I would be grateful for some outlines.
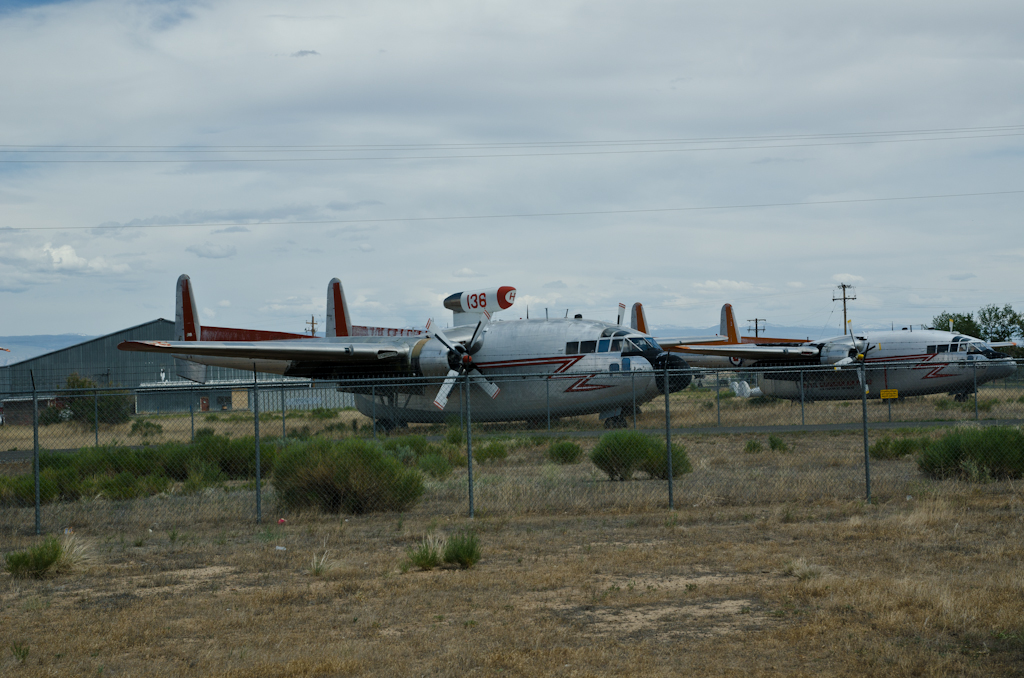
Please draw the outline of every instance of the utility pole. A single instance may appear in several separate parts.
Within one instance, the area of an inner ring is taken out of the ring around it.
[[[836,287],[841,290],[842,296],[837,298],[833,293],[833,301],[837,301],[841,299],[843,302],[844,324],[843,322],[844,332],[844,336],[846,335],[848,323],[847,318],[847,300],[856,300],[856,296],[847,296],[847,290],[854,291],[854,286],[844,283],[842,283]]]
[[[750,323],[754,323],[753,329],[755,333],[755,338],[759,338],[759,323],[765,323],[767,319],[760,319],[756,318],[754,319],[748,319],[747,322]],[[751,329],[748,325],[748,332]]]
[[[311,320],[306,322],[307,328],[310,333],[310,336],[315,336],[316,330],[317,325],[315,320],[315,316],[311,315]]]

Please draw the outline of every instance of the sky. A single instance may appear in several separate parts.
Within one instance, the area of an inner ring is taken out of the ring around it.
[[[203,322],[213,325],[302,332],[311,316],[322,324],[328,281],[341,278],[355,324],[421,328],[428,317],[451,322],[440,302],[451,293],[509,285],[518,288],[516,305],[496,318],[569,313],[612,321],[618,303],[643,302],[653,327],[717,327],[721,304],[732,303],[739,319],[764,318],[772,326],[842,328],[841,282],[855,285],[849,313],[857,329],[926,323],[941,312],[973,312],[991,302],[1023,310],[1021,216],[1024,199],[1024,4],[1017,2],[880,2],[494,1],[20,1],[0,7],[0,335],[102,334],[174,314],[174,282],[182,272],[191,276]]]

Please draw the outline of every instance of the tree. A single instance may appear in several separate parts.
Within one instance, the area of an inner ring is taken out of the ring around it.
[[[987,341],[1009,341],[1013,335],[1021,333],[1022,317],[1015,312],[1010,304],[1006,304],[1001,309],[994,303],[981,308],[978,313],[978,320],[982,332],[981,337]]]
[[[979,338],[982,338],[982,329],[970,313],[963,314],[959,313],[949,313],[944,311],[939,315],[934,317],[932,321],[932,325],[935,329],[944,331],[949,329],[949,321],[953,319],[953,332]]]
[[[112,424],[123,423],[130,420],[133,399],[129,393],[122,391],[96,393],[87,391],[96,389],[96,382],[72,372],[67,378],[65,389],[71,393],[64,398],[71,420],[94,426],[98,417],[100,423]]]

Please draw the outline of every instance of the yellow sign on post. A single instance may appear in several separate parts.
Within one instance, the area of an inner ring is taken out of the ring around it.
[[[881,399],[898,399],[898,389],[882,389],[880,392]]]

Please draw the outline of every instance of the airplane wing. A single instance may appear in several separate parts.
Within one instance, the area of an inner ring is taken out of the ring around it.
[[[387,338],[383,341],[375,341],[370,336],[356,341],[293,340],[248,342],[182,341],[125,341],[118,345],[118,350],[173,354],[180,357],[193,357],[236,358],[262,360],[334,362],[369,362],[394,358],[408,351],[418,338],[411,338],[404,341]]]
[[[719,335],[713,335],[711,336],[696,336],[684,337],[680,336],[672,337],[654,337],[655,341],[663,348],[673,347],[683,344],[712,344],[725,344],[729,342],[728,337]]]
[[[686,353],[735,357],[754,360],[805,359],[820,357],[820,349],[815,346],[770,346],[748,345],[733,345],[718,347],[710,345],[677,345],[670,350]]]

